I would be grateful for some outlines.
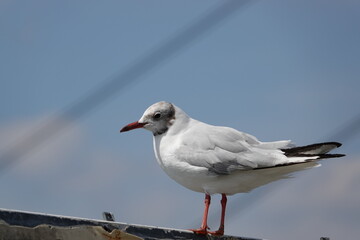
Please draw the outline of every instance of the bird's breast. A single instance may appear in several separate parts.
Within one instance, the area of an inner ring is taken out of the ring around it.
[[[166,141],[164,144],[164,139],[160,138],[154,137],[154,150],[156,158],[160,166],[165,172],[167,175],[178,183],[194,191],[200,192],[204,192],[204,180],[209,177],[208,170],[205,168],[191,165],[183,159],[180,158],[176,153],[177,145],[176,140],[172,141]],[[170,142],[174,144],[171,145],[167,144]]]

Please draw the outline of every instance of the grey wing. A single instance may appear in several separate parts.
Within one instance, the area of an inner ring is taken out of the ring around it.
[[[241,170],[250,169],[258,167],[256,163],[250,160],[252,155],[251,144],[257,144],[259,143],[256,138],[246,134],[244,134],[233,129],[224,127],[212,127],[211,129],[207,129],[200,132],[194,133],[187,138],[184,139],[186,143],[179,148],[176,154],[184,161],[193,166],[206,168],[209,172],[209,173],[221,175],[226,175],[236,170]],[[200,134],[205,132],[207,134]],[[195,134],[196,138],[193,137]]]
[[[208,161],[209,166],[208,169],[210,173],[213,173],[221,175],[227,175],[234,171],[239,170],[243,170],[256,168],[258,166],[252,162],[246,159],[246,155],[247,155],[245,152],[241,153],[235,153],[229,152],[223,149],[218,148],[212,153],[214,156],[214,160],[216,161]]]
[[[197,127],[198,131],[193,131],[188,136],[184,136],[184,143],[178,153],[184,161],[193,166],[206,168],[211,173],[222,175],[227,175],[234,171],[277,166],[289,163],[290,159],[286,157],[282,151],[277,147],[288,146],[291,141],[282,141],[265,143],[258,141],[255,137],[228,127],[217,127],[204,124]],[[294,158],[290,161],[299,162],[303,160]]]
[[[236,170],[242,170],[256,168],[256,164],[241,157],[244,154],[236,153],[232,153],[222,149],[216,148],[218,149],[200,150],[195,150],[189,147],[181,147],[177,153],[178,157],[192,166],[199,167],[207,169],[209,173],[213,174],[222,175],[226,175]]]

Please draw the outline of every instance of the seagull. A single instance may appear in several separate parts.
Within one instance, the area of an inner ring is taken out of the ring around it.
[[[225,215],[227,196],[239,193],[245,193],[271,182],[291,177],[291,173],[318,166],[317,160],[327,158],[342,157],[344,154],[328,154],[332,149],[342,146],[337,142],[330,142],[318,143],[305,146],[295,147],[290,140],[267,142],[262,142],[252,135],[227,127],[210,125],[192,118],[172,103],[161,101],[150,106],[138,121],[128,124],[119,131],[124,132],[139,128],[143,128],[153,133],[153,143],[155,155],[158,163],[168,176],[181,185],[191,190],[205,194],[205,207],[202,222],[200,228],[190,230],[197,234],[209,234],[219,236],[224,235],[225,223]],[[215,231],[210,231],[207,222],[210,203],[212,194],[221,194],[221,216],[219,229]]]

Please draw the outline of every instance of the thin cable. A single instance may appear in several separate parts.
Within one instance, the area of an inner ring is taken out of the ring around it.
[[[343,143],[347,142],[356,136],[360,131],[360,114],[354,116],[351,120],[347,122],[340,127],[338,129],[335,133],[326,138],[328,142],[329,141],[333,141],[335,140],[340,142]]]
[[[252,2],[251,0],[230,0],[223,3],[207,13],[196,21],[174,35],[140,59],[136,61],[121,73],[110,78],[92,92],[67,107],[57,115],[58,117],[45,123],[38,129],[33,131],[29,134],[13,145],[0,155],[0,173],[26,155],[70,126],[72,122],[65,122],[60,119],[69,119],[73,122],[98,107],[106,101],[120,92],[130,85],[140,80],[141,77],[158,67],[177,53],[181,52],[192,43],[199,38],[236,12],[240,8]]]

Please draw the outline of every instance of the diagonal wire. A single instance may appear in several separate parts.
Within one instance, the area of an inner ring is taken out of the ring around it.
[[[344,124],[336,130],[335,130],[333,134],[328,136],[326,139],[329,141],[331,141],[335,140],[340,142],[343,143],[347,142],[356,136],[360,131],[360,112],[359,114],[355,116],[349,121]]]
[[[76,102],[66,107],[57,114],[57,118],[47,121],[40,127],[21,139],[10,147],[0,155],[0,173],[26,155],[70,126],[71,123],[60,120],[65,118],[74,121],[78,119],[98,107],[105,102],[133,83],[140,80],[143,76],[162,64],[178,53],[182,51],[192,43],[214,28],[241,8],[255,1],[247,0],[228,0],[223,2],[219,5],[182,30],[176,33],[157,47],[143,57],[137,60],[122,72],[108,79],[96,89],[83,97]]]

